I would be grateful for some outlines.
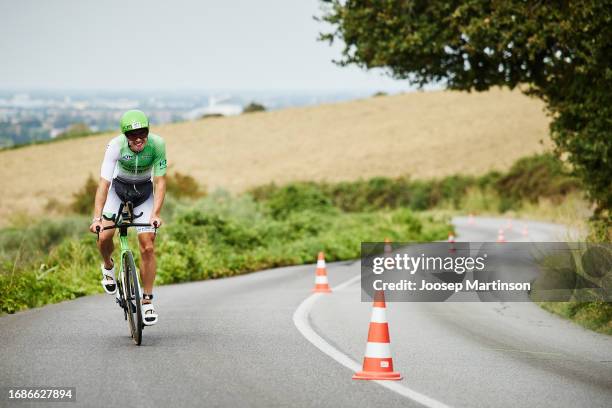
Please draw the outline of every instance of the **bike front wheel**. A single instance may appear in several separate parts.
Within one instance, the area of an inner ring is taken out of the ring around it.
[[[142,340],[142,321],[141,298],[140,288],[135,264],[132,253],[129,251],[123,255],[123,268],[124,272],[123,276],[124,280],[124,288],[125,298],[127,305],[128,322],[132,338],[136,345],[140,345]]]

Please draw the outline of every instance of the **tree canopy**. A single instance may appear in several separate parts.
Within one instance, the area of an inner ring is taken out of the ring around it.
[[[612,0],[557,1],[493,0],[443,1],[429,0],[322,0],[326,4],[321,20],[331,24],[332,31],[321,34],[321,39],[330,41],[341,40],[344,44],[341,59],[335,62],[341,65],[355,64],[366,69],[386,68],[391,76],[421,86],[433,82],[444,83],[450,89],[484,91],[493,86],[520,87],[525,93],[542,98],[552,118],[551,135],[559,153],[566,153],[576,172],[582,179],[591,197],[598,205],[598,214],[609,216],[612,203]]]

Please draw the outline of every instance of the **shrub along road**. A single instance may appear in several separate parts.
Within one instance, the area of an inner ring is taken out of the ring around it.
[[[332,406],[419,406],[416,402],[372,382],[351,380],[352,372],[314,346],[295,327],[291,317],[304,299],[308,297],[314,282],[314,265],[283,268],[225,279],[164,286],[157,289],[160,324],[145,330],[142,347],[133,346],[122,314],[109,295],[92,296],[0,317],[0,383],[4,386],[76,386],[77,406],[120,404],[130,406]],[[607,406],[612,398],[612,338],[592,333],[548,313],[529,303],[465,303],[423,304],[395,303],[387,305],[395,367],[405,376],[400,385],[450,406]],[[371,304],[359,302],[359,282],[317,299],[307,322],[328,344],[358,363],[363,359]],[[465,219],[456,219],[457,232],[462,240],[494,240],[502,220],[477,219],[477,226],[468,226]],[[359,262],[343,262],[327,265],[332,287],[359,275]],[[528,223],[533,240],[563,239],[558,229],[548,224]]]

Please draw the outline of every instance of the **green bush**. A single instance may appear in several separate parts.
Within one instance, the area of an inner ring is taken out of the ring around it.
[[[279,219],[285,218],[291,213],[306,210],[325,211],[329,212],[332,208],[332,202],[324,192],[317,186],[311,183],[295,183],[287,186],[278,188],[267,197],[266,203],[271,214],[274,218]]]
[[[508,172],[496,181],[497,190],[503,198],[511,202],[517,202],[524,200],[536,203],[540,197],[550,198],[558,202],[569,193],[580,189],[580,184],[577,178],[572,177],[561,161],[551,154],[542,154],[523,158],[514,163]]]

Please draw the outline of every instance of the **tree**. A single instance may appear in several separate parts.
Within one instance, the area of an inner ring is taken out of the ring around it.
[[[445,83],[449,89],[484,91],[493,86],[519,87],[527,94],[542,98],[552,118],[550,129],[559,154],[565,153],[597,206],[597,215],[609,218],[612,204],[612,0],[555,1],[495,0],[442,1],[430,0],[328,0],[322,20],[331,24],[335,31],[321,34],[321,40],[345,42],[339,65],[355,64],[366,69],[378,67],[386,68],[393,77],[421,86],[433,82]]]
[[[258,103],[253,101],[243,108],[243,113],[250,113],[255,112],[266,111],[266,109],[264,105]]]

